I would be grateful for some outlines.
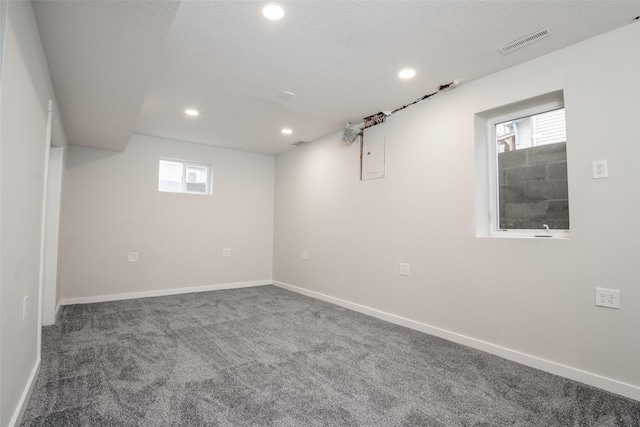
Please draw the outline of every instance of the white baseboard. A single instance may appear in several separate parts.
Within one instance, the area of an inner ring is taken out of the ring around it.
[[[188,293],[203,292],[216,290],[231,289],[269,285],[272,284],[272,280],[259,280],[261,281],[243,282],[192,287],[178,288],[128,293],[104,295],[87,297],[65,298],[60,301],[62,305],[82,304],[111,301],[131,299],[172,295]]]
[[[57,305],[55,310],[54,319],[54,325],[57,321],[59,312],[62,305],[62,301],[60,300]]]
[[[369,307],[278,281],[272,281],[273,285],[331,303],[399,325],[435,336],[492,354],[538,369],[592,386],[636,400],[640,401],[640,387],[544,359],[457,333],[405,318]]]
[[[26,409],[35,385],[37,376],[40,368],[40,364],[41,360],[39,358],[35,364],[29,377],[25,388],[21,396],[17,406],[11,419],[8,425],[10,427],[19,426],[22,420],[22,418]]]

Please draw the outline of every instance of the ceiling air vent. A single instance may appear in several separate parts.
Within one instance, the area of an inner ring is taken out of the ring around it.
[[[296,146],[300,146],[305,145],[310,143],[307,141],[299,140],[301,141],[298,141],[292,144],[292,145]]]
[[[513,41],[501,47],[499,51],[503,53],[509,53],[512,51],[520,48],[537,41],[549,36],[553,33],[548,29],[545,29],[526,36],[515,41]]]

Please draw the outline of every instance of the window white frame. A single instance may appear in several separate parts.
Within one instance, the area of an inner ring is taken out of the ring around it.
[[[158,162],[158,192],[180,193],[187,194],[212,195],[213,170],[212,166],[207,164],[170,158],[160,158]],[[165,162],[178,163],[182,165],[182,190],[178,191],[164,190],[160,188],[160,166],[163,161]],[[206,168],[206,177],[205,190],[204,192],[194,191],[189,191],[187,184],[187,172],[189,167],[200,168]]]
[[[569,230],[550,230],[547,234],[546,230],[518,229],[512,229],[504,230],[499,228],[499,220],[498,203],[499,191],[496,135],[495,130],[497,124],[558,109],[564,107],[564,99],[562,90],[489,110],[475,115],[476,178],[476,236],[482,237],[531,238],[540,238],[548,234],[554,238],[569,238]]]

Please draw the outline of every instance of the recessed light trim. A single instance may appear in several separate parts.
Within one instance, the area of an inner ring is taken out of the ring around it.
[[[280,20],[284,15],[284,11],[283,7],[277,4],[268,4],[263,8],[262,12],[265,18],[275,21],[276,20]]]
[[[411,68],[405,68],[398,73],[399,78],[404,79],[409,79],[413,78],[416,74],[416,73],[415,69]]]
[[[291,135],[293,133],[292,129],[287,128],[283,128],[282,130],[281,128],[281,133],[287,135]]]
[[[193,116],[198,116],[199,114],[200,113],[196,110],[192,109],[186,109],[185,112],[186,115]]]

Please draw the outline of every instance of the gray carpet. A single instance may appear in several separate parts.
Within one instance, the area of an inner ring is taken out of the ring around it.
[[[464,426],[640,426],[640,403],[456,344],[271,286],[62,307],[57,325],[44,328],[41,371],[21,425],[30,426]]]

